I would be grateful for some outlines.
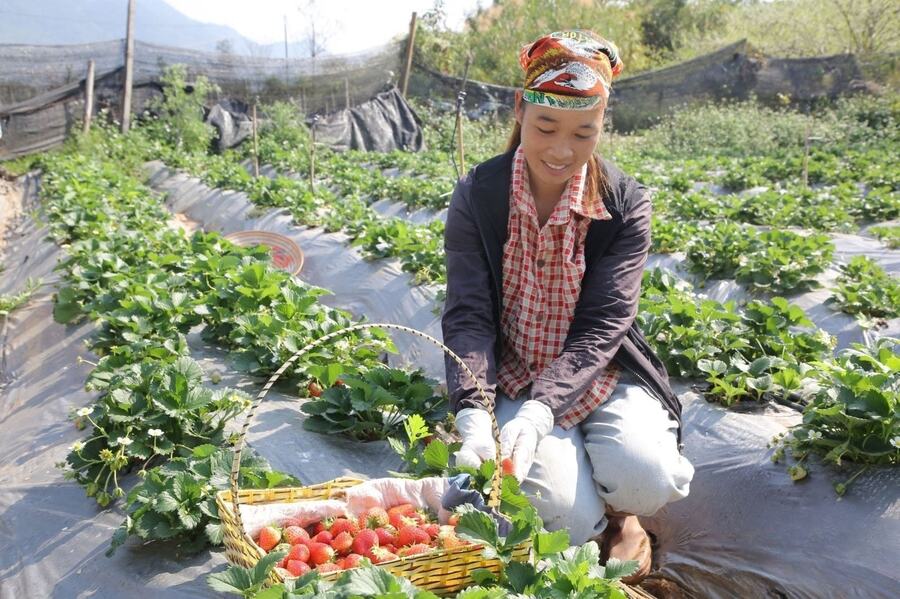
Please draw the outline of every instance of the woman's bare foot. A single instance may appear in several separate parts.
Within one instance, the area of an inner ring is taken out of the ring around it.
[[[609,515],[604,547],[602,548],[604,561],[612,557],[623,561],[636,560],[639,565],[638,570],[632,575],[621,580],[626,584],[632,585],[638,583],[650,572],[652,555],[650,541],[646,532],[635,515]]]

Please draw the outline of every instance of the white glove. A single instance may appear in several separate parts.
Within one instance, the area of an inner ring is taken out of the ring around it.
[[[524,481],[533,463],[537,446],[543,437],[550,433],[554,425],[554,418],[552,412],[548,406],[536,400],[526,400],[519,409],[515,417],[502,428],[500,435],[501,459],[512,457],[514,475],[519,482]]]
[[[485,409],[475,408],[466,408],[459,411],[456,415],[455,423],[463,441],[462,447],[455,454],[457,466],[466,466],[478,468],[484,460],[495,459],[496,455],[495,445],[490,414]]]

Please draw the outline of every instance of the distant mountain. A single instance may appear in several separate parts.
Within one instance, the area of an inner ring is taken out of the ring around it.
[[[0,5],[0,44],[29,44],[52,45],[75,44],[125,38],[127,7],[127,0],[1,0]],[[279,53],[251,41],[229,27],[196,21],[179,12],[162,0],[138,0],[135,11],[136,39],[150,43],[191,49],[211,51],[224,48],[236,54],[245,54],[283,56],[283,45]]]

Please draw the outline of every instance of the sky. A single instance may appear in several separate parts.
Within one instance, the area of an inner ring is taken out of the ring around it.
[[[163,0],[168,4],[195,20],[230,26],[245,37],[262,44],[284,41],[284,16],[287,15],[288,41],[301,41],[309,36],[308,14],[316,15],[317,38],[323,31],[328,35],[324,42],[328,53],[339,54],[358,51],[383,44],[399,34],[405,34],[408,30],[411,13],[415,11],[421,14],[433,7],[434,0],[251,0]],[[448,26],[457,29],[461,27],[465,16],[481,6],[487,6],[491,0],[444,0]]]

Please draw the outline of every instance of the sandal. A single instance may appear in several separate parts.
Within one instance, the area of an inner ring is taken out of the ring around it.
[[[632,574],[621,579],[622,583],[631,586],[638,584],[650,573],[652,565],[652,548],[650,538],[646,531],[642,531],[642,538],[635,552],[622,561],[634,560],[638,562],[638,569]],[[613,541],[619,534],[621,530],[621,524],[610,517],[610,523],[605,531],[601,535],[601,557],[604,564],[609,559],[610,551]]]

